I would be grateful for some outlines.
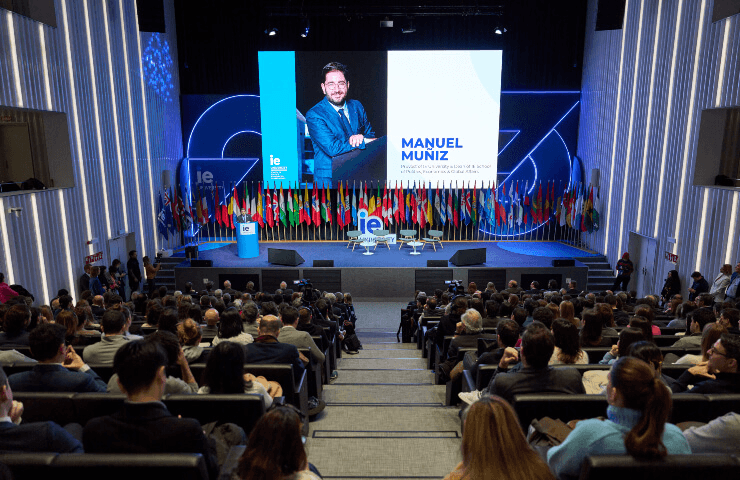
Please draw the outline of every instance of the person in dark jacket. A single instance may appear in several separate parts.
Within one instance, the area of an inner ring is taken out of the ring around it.
[[[677,387],[673,392],[681,392],[706,394],[713,393],[740,393],[740,375],[738,368],[740,361],[740,336],[724,333],[707,352],[709,360],[688,369],[677,379]],[[687,391],[688,385],[694,386]]]
[[[701,294],[709,291],[709,284],[700,272],[696,271],[691,274],[693,281],[692,285],[689,289],[689,301],[693,301]]]
[[[135,249],[129,252],[129,259],[127,262],[127,267],[129,283],[132,292],[134,291],[138,291],[142,277],[141,271],[137,257],[138,257],[138,253]]]
[[[673,295],[680,294],[681,292],[681,283],[679,275],[676,270],[669,271],[663,288],[661,292],[661,299],[664,305],[672,299]]]
[[[614,291],[627,291],[628,285],[629,284],[634,267],[632,262],[629,258],[629,252],[624,252],[622,258],[617,262],[616,269],[617,276],[613,288]]]

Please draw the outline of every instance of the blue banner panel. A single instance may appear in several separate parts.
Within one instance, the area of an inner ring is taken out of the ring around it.
[[[295,52],[273,52],[259,52],[260,107],[262,114],[262,150],[264,162],[263,177],[266,184],[270,187],[284,183],[299,181],[298,137],[302,133],[296,112]]]

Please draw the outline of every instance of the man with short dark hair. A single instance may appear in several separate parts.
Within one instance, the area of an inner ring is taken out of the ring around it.
[[[678,379],[673,393],[685,391],[690,384],[694,386],[686,393],[714,394],[719,393],[740,393],[740,372],[737,368],[740,364],[740,336],[724,333],[707,352],[710,359],[686,370]]]
[[[91,271],[91,264],[85,264],[84,269],[84,274],[80,277],[79,281],[80,293],[90,289]]]
[[[30,348],[33,355],[39,362],[31,370],[17,373],[9,376],[9,383],[13,390],[20,392],[106,392],[106,384],[82,359],[74,350],[72,346],[65,346],[66,327],[59,324],[40,324],[29,335]]]
[[[740,320],[740,310],[733,308],[724,308],[720,314],[719,323],[727,329],[729,333],[740,335],[740,331],[738,328],[738,324]]]
[[[127,326],[125,316],[121,311],[113,310],[108,310],[103,316],[101,322],[101,329],[104,335],[102,336],[101,341],[88,346],[82,351],[84,360],[95,365],[103,365],[112,366],[116,352],[129,341],[125,335]]]
[[[139,253],[135,250],[131,250],[129,253],[129,258],[127,262],[127,266],[129,285],[132,292],[139,290],[139,286],[142,278],[141,272],[139,264],[137,257]]]
[[[27,330],[31,320],[31,309],[24,303],[20,303],[12,306],[5,314],[3,325],[4,331],[0,333],[0,346],[7,348],[25,347],[29,345],[29,333]]]
[[[712,310],[708,308],[700,308],[688,314],[687,320],[689,323],[690,335],[687,335],[680,339],[671,346],[681,348],[701,348],[702,333],[706,325],[716,320]]]
[[[27,423],[21,423],[21,416],[23,412],[22,404],[13,401],[13,393],[4,370],[0,366],[0,451],[29,452],[82,453],[83,449],[81,443],[56,423],[51,421]]]
[[[554,339],[549,329],[539,322],[535,322],[526,329],[522,337],[521,352],[509,347],[505,350],[488,388],[488,393],[500,396],[513,405],[515,395],[529,393],[586,393],[582,381],[581,374],[573,368],[552,368],[547,365],[554,350]],[[521,358],[522,368],[515,372],[508,372],[509,366]]]
[[[693,280],[692,286],[688,289],[689,293],[689,301],[693,301],[702,293],[708,292],[710,287],[707,281],[700,272],[696,271],[691,274],[691,277]]]
[[[117,384],[127,397],[121,409],[116,414],[90,419],[83,429],[83,444],[87,453],[198,453],[203,455],[211,478],[217,478],[218,466],[215,459],[209,452],[208,443],[200,423],[194,419],[174,417],[161,401],[165,388],[168,357],[162,346],[157,342],[144,340],[133,340],[122,346],[116,353],[113,366],[118,375]]]
[[[332,62],[323,67],[323,80],[321,88],[325,97],[306,113],[306,122],[313,145],[314,157],[314,181],[320,187],[332,184],[332,158],[356,149],[366,149],[366,144],[374,140],[375,135],[364,108],[358,100],[347,99],[350,85],[348,68],[339,62]]]

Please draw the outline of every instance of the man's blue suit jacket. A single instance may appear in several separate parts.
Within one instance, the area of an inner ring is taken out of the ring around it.
[[[332,180],[332,157],[354,150],[349,142],[338,113],[325,97],[307,112],[306,119],[314,150],[314,181],[319,183],[319,187],[329,185]],[[350,120],[351,134],[360,134],[369,138],[374,138],[375,134],[368,119],[364,108],[358,100],[347,99],[346,106]],[[364,142],[357,148],[365,149]]]
[[[105,393],[107,389],[107,384],[91,369],[85,372],[72,371],[58,364],[36,364],[31,370],[18,373],[8,376],[8,383],[13,391],[24,392],[76,392],[80,393],[91,392]]]

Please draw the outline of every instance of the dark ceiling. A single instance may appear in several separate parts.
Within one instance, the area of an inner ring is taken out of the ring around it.
[[[176,12],[181,94],[214,94],[259,93],[257,55],[260,50],[347,51],[503,49],[502,90],[580,90],[587,0],[529,0],[486,2],[452,2],[430,1],[418,2],[369,0],[365,3],[327,0],[321,1],[214,0],[210,2],[179,1],[175,3]],[[308,38],[301,38],[299,32],[307,18],[311,27]],[[268,23],[278,28],[278,36],[269,37],[263,33]],[[410,18],[417,32],[404,34],[401,28]],[[379,21],[386,17],[394,21],[394,28],[379,28]],[[502,36],[492,32],[497,25],[507,29]]]

